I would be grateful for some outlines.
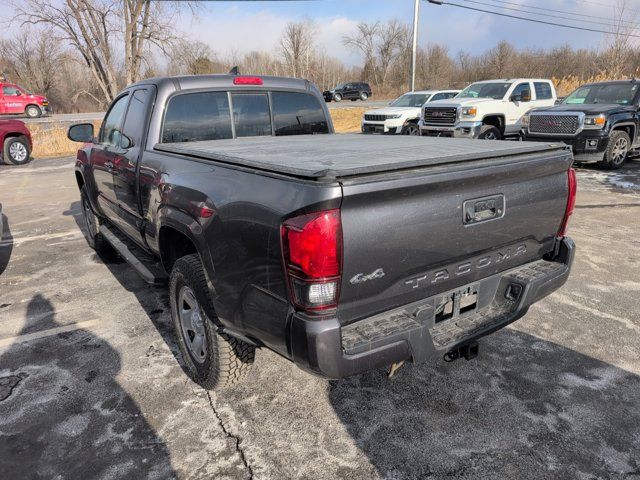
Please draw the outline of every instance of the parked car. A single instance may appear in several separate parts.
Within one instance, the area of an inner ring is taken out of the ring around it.
[[[640,146],[639,130],[640,124],[640,80],[630,80],[593,83],[581,86],[564,99],[560,104],[553,107],[532,110],[523,119],[523,135],[527,140],[542,141],[561,141],[571,146],[577,161],[585,163],[597,163],[601,166],[610,169],[618,169],[624,164],[630,152]]]
[[[347,83],[339,83],[334,89],[325,91],[323,92],[323,96],[326,102],[330,102],[332,101],[339,102],[344,99],[349,99],[353,101],[360,100],[365,101],[372,96],[371,88],[367,82],[349,82]]]
[[[444,355],[451,359],[476,355],[476,340],[522,317],[530,305],[561,286],[568,278],[575,245],[565,234],[576,194],[571,152],[560,144],[517,142],[483,142],[335,134],[320,92],[306,81],[288,78],[216,75],[146,80],[128,87],[113,100],[96,140],[92,123],[71,126],[68,138],[87,143],[79,150],[75,168],[88,244],[100,251],[109,242],[149,283],[167,282],[174,330],[188,373],[205,388],[223,387],[240,380],[254,360],[255,347],[269,348],[311,373],[337,378],[410,360],[418,363]]]
[[[420,130],[418,126],[418,122],[420,118],[423,104],[434,101],[453,98],[461,91],[457,90],[426,90],[405,93],[390,103],[388,107],[366,111],[364,114],[361,127],[363,133],[381,133],[415,135],[420,135]]]
[[[10,83],[0,83],[0,114],[4,115],[11,114],[23,114],[28,117],[35,118],[51,113],[48,99],[42,95],[32,94],[17,85]]]
[[[431,104],[424,107],[420,126],[422,135],[490,139],[499,139],[518,136],[521,128],[521,119],[531,108],[553,106],[556,98],[556,92],[553,83],[546,79],[503,79],[501,80],[490,80],[474,83],[465,88],[455,99]]]
[[[10,165],[20,165],[29,163],[33,145],[30,131],[22,121],[16,120],[0,120],[0,145],[2,145],[2,150],[0,153],[0,160],[4,163]]]

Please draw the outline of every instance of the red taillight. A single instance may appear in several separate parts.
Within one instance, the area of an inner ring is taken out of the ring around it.
[[[568,192],[567,203],[564,217],[562,223],[558,232],[558,237],[564,237],[567,232],[569,219],[573,212],[575,205],[577,189],[577,181],[575,169],[571,168],[568,171]]]
[[[255,77],[237,76],[239,77],[235,77],[233,81],[234,85],[263,85],[263,80],[259,77]]]
[[[342,233],[340,211],[335,209],[298,216],[284,222],[281,229],[283,252],[286,271],[293,302],[298,306],[309,311],[324,310],[337,307],[342,259]]]

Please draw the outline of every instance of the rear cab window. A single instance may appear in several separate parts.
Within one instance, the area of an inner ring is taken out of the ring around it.
[[[552,88],[550,84],[546,82],[534,82],[535,92],[536,96],[536,100],[540,100],[551,99],[553,98],[553,92]]]
[[[304,92],[278,91],[241,92],[209,91],[208,92],[180,93],[170,98],[166,108],[161,137],[161,143],[171,143],[225,139],[255,136],[314,134],[329,133],[329,126],[324,110],[316,97]]]

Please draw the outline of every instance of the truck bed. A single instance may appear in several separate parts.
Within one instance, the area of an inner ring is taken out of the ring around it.
[[[306,135],[291,137],[249,137],[237,139],[155,144],[155,150],[255,168],[271,172],[311,179],[335,178],[452,163],[567,149],[562,143],[484,141],[444,138],[403,136],[366,136],[358,134],[330,134],[326,135]]]

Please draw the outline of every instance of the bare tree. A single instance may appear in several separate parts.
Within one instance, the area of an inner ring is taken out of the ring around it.
[[[53,35],[67,42],[80,54],[100,88],[106,101],[111,101],[117,93],[122,83],[130,83],[140,79],[142,63],[152,44],[164,49],[169,41],[173,39],[172,16],[182,6],[191,6],[191,2],[157,2],[149,0],[12,0],[16,19],[25,24],[41,25],[50,28]],[[124,53],[124,67],[121,68],[116,52],[120,51],[120,44]]]
[[[352,35],[343,37],[343,43],[344,45],[360,51],[364,58],[363,71],[363,75],[366,80],[372,78],[377,85],[376,62],[376,40],[381,27],[379,21],[373,24],[359,23],[357,27],[357,31]]]
[[[621,77],[628,68],[633,50],[632,35],[637,34],[637,17],[635,13],[629,9],[628,0],[618,0],[613,8],[613,22],[612,33],[607,36],[605,47],[605,53],[603,57],[603,69],[609,75],[615,78]]]
[[[376,49],[378,55],[380,71],[380,80],[381,86],[385,84],[387,77],[389,68],[393,60],[399,55],[409,36],[408,27],[396,20],[392,20],[385,25],[378,29],[378,34],[379,40]]]
[[[312,59],[314,43],[314,36],[316,32],[315,24],[309,20],[301,22],[291,22],[286,25],[279,42],[279,52],[287,68],[289,74],[294,77],[307,77],[309,74],[309,69]]]

